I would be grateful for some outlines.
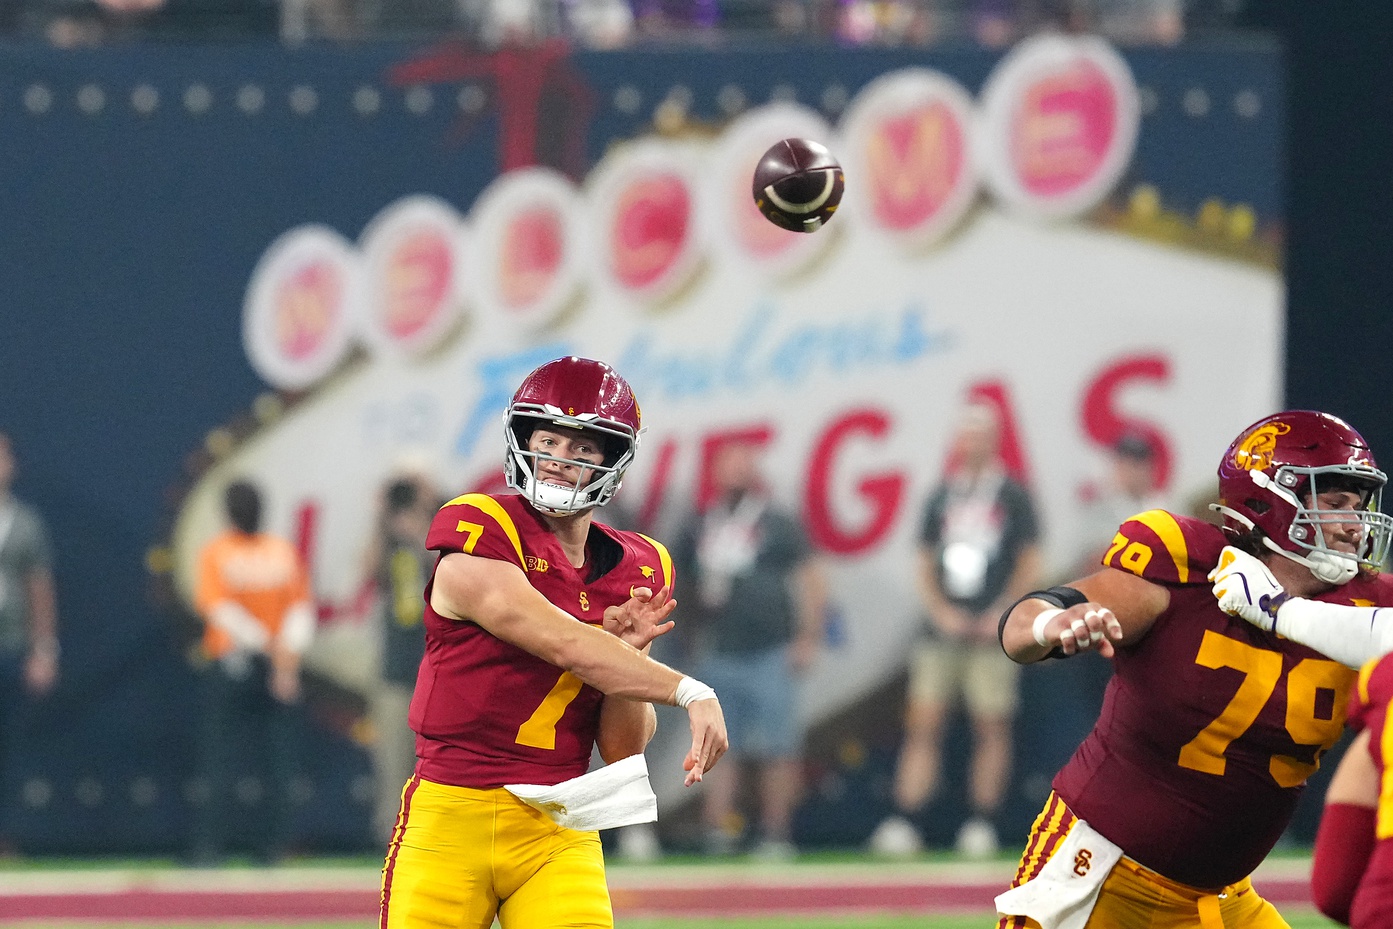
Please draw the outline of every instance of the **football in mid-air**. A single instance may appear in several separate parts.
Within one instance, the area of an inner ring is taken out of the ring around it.
[[[776,143],[759,160],[753,176],[753,197],[760,212],[774,224],[788,230],[808,233],[815,232],[831,219],[837,208],[844,190],[844,175],[840,165],[824,145],[808,139],[789,138]]]

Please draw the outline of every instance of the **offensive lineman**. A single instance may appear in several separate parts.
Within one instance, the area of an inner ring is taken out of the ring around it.
[[[1316,651],[1224,612],[1209,585],[1227,544],[1258,559],[1297,598],[1335,604],[1393,605],[1393,582],[1372,574],[1388,548],[1390,519],[1377,511],[1378,494],[1386,480],[1359,434],[1333,415],[1288,410],[1245,428],[1225,452],[1218,474],[1224,528],[1157,509],[1125,521],[1104,557],[1104,570],[1061,587],[1032,593],[1008,610],[1001,621],[1001,644],[1013,659],[1024,663],[1095,648],[1113,661],[1114,673],[1096,726],[1053,782],[1052,794],[1031,832],[1012,889],[997,898],[1001,929],[1134,929],[1217,929],[1223,925],[1281,929],[1288,924],[1254,889],[1249,876],[1284,831],[1306,779],[1341,732],[1354,671]]]

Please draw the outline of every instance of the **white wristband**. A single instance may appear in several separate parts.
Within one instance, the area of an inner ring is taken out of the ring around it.
[[[1055,616],[1065,611],[1057,608],[1050,608],[1041,611],[1035,618],[1032,625],[1032,633],[1035,640],[1041,647],[1053,647],[1054,643],[1049,642],[1045,637],[1044,630],[1047,623]]]
[[[686,708],[693,702],[708,699],[714,699],[716,695],[713,688],[689,676],[684,676],[680,681],[676,689],[674,700],[678,707]]]

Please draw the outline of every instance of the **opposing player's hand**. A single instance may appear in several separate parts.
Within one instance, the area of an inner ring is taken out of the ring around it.
[[[1051,617],[1041,631],[1046,645],[1052,648],[1058,646],[1065,654],[1070,656],[1084,651],[1095,650],[1105,657],[1110,658],[1115,654],[1114,643],[1121,643],[1124,635],[1122,626],[1110,609],[1097,603],[1088,602],[1074,606]]]
[[[686,772],[685,785],[689,787],[702,780],[704,773],[712,768],[728,749],[728,738],[722,708],[716,698],[693,701],[687,708],[692,736],[692,746],[683,763],[683,767]]]
[[[1256,557],[1231,546],[1227,546],[1222,550],[1217,567],[1209,573],[1208,578],[1213,584],[1213,591],[1221,610],[1230,615],[1239,616],[1257,627],[1269,632],[1274,630],[1279,609],[1289,596],[1264,563]]]
[[[603,628],[627,643],[641,650],[657,637],[671,630],[674,626],[674,621],[668,619],[678,603],[671,596],[671,588],[665,585],[655,595],[650,588],[636,587],[631,589],[631,598],[622,604],[606,608],[603,617]]]

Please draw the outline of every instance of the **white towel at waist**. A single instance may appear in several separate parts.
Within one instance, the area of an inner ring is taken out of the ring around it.
[[[1084,929],[1105,879],[1121,857],[1123,851],[1082,820],[1076,820],[1061,845],[1036,877],[997,896],[995,902],[999,914],[1005,916],[1024,915],[1038,922],[1043,929]]]
[[[595,831],[657,820],[657,802],[649,781],[645,756],[640,753],[553,786],[514,784],[504,788],[529,805],[541,811],[561,826],[580,831]]]

